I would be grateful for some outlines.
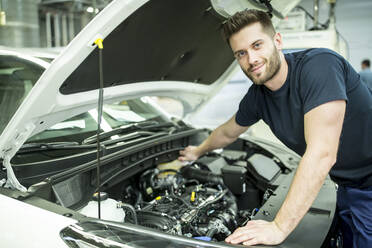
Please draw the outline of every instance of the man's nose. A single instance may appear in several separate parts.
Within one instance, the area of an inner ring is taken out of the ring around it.
[[[258,54],[256,52],[252,51],[248,51],[248,63],[252,65],[256,64],[258,61]]]

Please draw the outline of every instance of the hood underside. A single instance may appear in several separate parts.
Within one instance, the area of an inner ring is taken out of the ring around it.
[[[231,64],[234,60],[231,50],[221,36],[221,28],[225,19],[214,11],[209,0],[200,0],[191,2],[187,0],[155,0],[146,3],[114,29],[104,40],[103,60],[104,80],[104,86],[107,87],[138,82],[159,81],[182,81],[206,84],[213,84]],[[72,94],[99,88],[98,47],[92,52],[65,81],[61,86],[60,90],[61,94]]]

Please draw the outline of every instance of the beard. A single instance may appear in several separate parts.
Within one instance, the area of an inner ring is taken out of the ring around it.
[[[251,64],[249,68],[246,70],[242,69],[245,74],[254,84],[258,85],[262,85],[273,78],[278,72],[280,68],[281,64],[280,56],[278,51],[274,47],[273,51],[268,59],[264,58],[264,64],[266,64],[266,66],[265,71],[262,72],[258,74],[255,74],[250,70],[256,66],[256,65]]]

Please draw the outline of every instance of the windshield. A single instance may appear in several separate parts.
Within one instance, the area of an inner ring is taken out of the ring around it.
[[[13,55],[0,55],[0,111],[1,115],[0,120],[0,135],[24,99],[28,94],[45,69],[39,65],[26,59]]]
[[[104,104],[101,125],[101,132],[108,132],[114,129],[128,124],[139,123],[149,120],[153,120],[160,123],[166,121],[158,110],[146,101],[146,97],[136,99],[126,100],[110,104]],[[87,138],[95,134],[97,129],[97,117],[98,113],[96,108],[68,119],[55,125],[44,131],[29,138],[26,143],[37,142],[75,142],[82,143]],[[119,137],[115,135],[109,138],[114,139]]]

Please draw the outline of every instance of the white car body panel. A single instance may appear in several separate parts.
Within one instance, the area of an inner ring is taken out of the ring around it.
[[[64,248],[68,247],[60,237],[59,234],[62,229],[77,222],[76,220],[39,208],[0,194],[0,207],[3,211],[0,212],[0,219],[3,226],[6,226],[6,232],[0,232],[1,247],[22,248],[52,248]]]

